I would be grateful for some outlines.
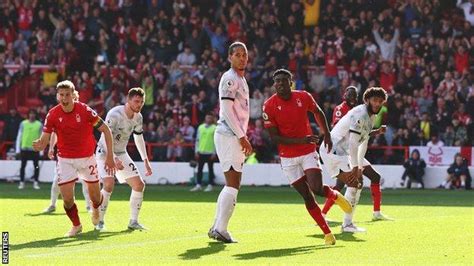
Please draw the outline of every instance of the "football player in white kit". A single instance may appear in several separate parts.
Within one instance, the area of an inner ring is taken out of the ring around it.
[[[215,220],[213,225],[208,232],[209,237],[225,243],[236,243],[227,230],[228,223],[234,210],[240,185],[243,164],[246,156],[252,154],[252,147],[246,136],[249,119],[249,89],[244,74],[248,59],[248,52],[244,43],[238,42],[234,42],[229,46],[228,53],[228,59],[231,64],[231,68],[223,74],[220,80],[219,87],[220,110],[218,123],[214,137],[216,150],[221,166],[225,176],[225,185],[218,197]]]
[[[340,172],[351,172],[347,179],[342,180],[348,187],[345,193],[345,197],[351,202],[353,208],[352,213],[345,214],[342,229],[343,232],[364,232],[365,230],[354,225],[353,220],[353,215],[357,204],[359,200],[362,187],[362,173],[365,167],[371,164],[364,158],[367,150],[368,141],[371,133],[373,134],[373,124],[375,117],[387,99],[387,95],[384,89],[380,87],[371,87],[365,91],[363,96],[364,104],[359,105],[350,110],[335,126],[331,132],[333,147],[330,151],[326,149],[325,145],[320,145],[320,155],[326,168],[331,176],[341,178]],[[383,133],[386,127],[381,127],[376,133]]]
[[[127,104],[114,107],[107,114],[105,121],[110,128],[114,139],[114,155],[117,165],[117,170],[115,176],[120,183],[128,183],[132,190],[130,198],[130,219],[128,227],[131,230],[142,230],[147,229],[138,222],[138,216],[142,204],[145,185],[136,165],[132,160],[128,154],[126,148],[131,135],[133,133],[135,144],[142,159],[144,161],[146,170],[145,175],[149,176],[153,173],[147,155],[145,143],[143,136],[143,118],[140,112],[144,104],[145,96],[144,90],[140,88],[133,88],[128,91]],[[96,153],[99,175],[103,183],[103,187],[101,191],[103,198],[103,202],[100,208],[100,220],[95,229],[101,231],[105,230],[104,218],[115,183],[114,177],[105,172],[103,166],[105,159],[104,155],[106,150],[103,134],[98,143]]]

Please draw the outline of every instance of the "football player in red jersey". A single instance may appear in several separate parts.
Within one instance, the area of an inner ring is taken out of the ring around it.
[[[58,183],[64,203],[64,208],[73,225],[70,231],[66,233],[66,236],[71,237],[76,235],[82,231],[82,227],[78,214],[77,206],[74,201],[74,190],[75,182],[79,176],[88,184],[89,195],[93,206],[92,221],[95,226],[99,221],[99,207],[102,200],[100,190],[99,180],[97,172],[97,164],[94,155],[96,141],[93,134],[94,127],[106,136],[107,150],[111,152],[113,148],[112,135],[110,130],[100,117],[89,107],[83,103],[74,101],[75,85],[70,81],[66,80],[57,84],[57,99],[59,103],[48,112],[41,137],[33,142],[33,148],[37,151],[41,151],[45,149],[48,144],[52,132],[55,132],[57,136],[58,160],[57,168],[58,176]],[[115,174],[115,164],[112,152],[107,154],[105,166],[110,174]]]
[[[380,212],[381,200],[380,180],[381,176],[371,165],[364,167],[363,175],[367,176],[371,181],[371,193],[373,201],[373,220],[393,220]],[[348,86],[345,90],[344,97],[343,95],[344,100],[341,104],[336,107],[333,112],[332,127],[334,127],[338,121],[348,113],[351,109],[357,105],[357,99],[358,97],[357,88],[353,86]],[[330,199],[326,199],[326,201],[322,211],[323,217],[327,214],[333,205],[334,201]],[[336,185],[332,188],[340,192],[344,188],[345,184],[342,180],[336,178]],[[383,125],[380,131],[374,130],[371,135],[379,134],[383,134],[384,130],[385,130]]]
[[[274,86],[276,93],[265,102],[263,108],[263,116],[265,128],[267,128],[272,138],[278,145],[279,154],[281,158],[281,165],[285,176],[289,179],[290,183],[304,199],[307,210],[325,234],[324,239],[326,245],[335,245],[335,239],[322,215],[314,197],[313,193],[334,200],[347,214],[352,211],[351,205],[343,195],[322,183],[322,177],[318,154],[315,146],[320,138],[312,133],[307,112],[313,113],[318,124],[324,135],[324,139],[330,149],[332,145],[329,129],[325,115],[310,94],[304,91],[291,91],[292,75],[287,69],[279,69],[274,72],[273,76]]]

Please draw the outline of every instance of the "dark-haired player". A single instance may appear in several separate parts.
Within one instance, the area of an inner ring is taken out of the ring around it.
[[[138,222],[138,216],[142,204],[145,185],[136,165],[129,156],[126,149],[131,135],[133,134],[135,144],[142,160],[144,161],[146,170],[145,175],[149,176],[153,173],[147,155],[145,143],[143,136],[143,118],[140,112],[144,104],[145,98],[145,91],[141,88],[131,88],[128,92],[126,104],[117,106],[113,108],[107,113],[105,121],[109,127],[112,133],[114,144],[113,154],[117,163],[118,169],[115,176],[120,183],[126,183],[130,186],[132,190],[130,198],[130,220],[128,226],[129,230],[142,230],[146,228]],[[112,193],[115,183],[114,175],[108,174],[104,169],[107,150],[104,134],[102,134],[97,147],[96,156],[98,165],[99,175],[103,182],[103,188],[101,192],[103,196],[103,201],[100,210],[100,221],[96,228],[98,230],[104,230],[104,218],[110,197]]]
[[[371,181],[371,192],[373,203],[373,220],[393,220],[380,212],[381,205],[381,196],[380,181],[381,177],[379,173],[369,164],[364,168],[363,175],[367,176]],[[354,86],[350,86],[346,88],[344,95],[344,101],[334,109],[333,113],[332,126],[334,128],[338,121],[348,113],[351,109],[357,105],[357,96],[358,98],[357,90]],[[327,199],[324,206],[322,210],[323,215],[326,216],[330,209],[334,203],[334,201]],[[341,191],[345,185],[343,181],[339,179],[336,179],[336,185],[332,188]],[[380,133],[382,133],[384,129],[379,130],[374,130],[371,132],[371,136]]]
[[[363,95],[364,103],[353,108],[335,125],[331,132],[332,143],[334,144],[333,149],[328,149],[324,143],[320,146],[320,154],[326,168],[332,177],[336,177],[344,182],[348,187],[345,193],[345,197],[350,201],[353,209],[352,213],[346,213],[343,221],[342,228],[342,232],[364,232],[365,230],[354,225],[353,220],[353,214],[359,199],[362,186],[362,174],[373,169],[368,161],[364,158],[367,148],[368,142],[370,135],[374,133],[372,129],[375,116],[386,101],[387,95],[384,89],[379,87],[371,87]],[[375,133],[383,133],[386,129],[383,127],[375,131]],[[339,173],[346,173],[351,172],[348,179]],[[372,176],[375,172],[373,173],[368,173],[367,176]],[[380,194],[380,187],[378,192]]]
[[[225,243],[232,243],[236,242],[227,230],[228,224],[236,204],[237,197],[240,187],[242,173],[242,169],[245,157],[252,153],[252,147],[246,136],[249,119],[249,88],[244,76],[245,70],[248,60],[248,52],[244,43],[238,42],[234,42],[229,46],[228,53],[228,59],[231,64],[231,68],[222,75],[219,85],[219,101],[220,107],[219,118],[214,137],[215,147],[225,178],[225,185],[218,197],[215,220],[213,225],[208,232],[209,237]]]
[[[331,149],[332,143],[326,117],[311,95],[303,91],[291,91],[292,75],[287,69],[279,69],[274,72],[273,76],[274,86],[276,93],[265,102],[263,108],[263,116],[265,128],[267,128],[272,138],[278,145],[279,154],[281,158],[281,166],[285,176],[289,179],[290,183],[304,199],[307,210],[319,226],[325,235],[324,239],[326,245],[334,245],[336,241],[328,226],[314,197],[313,193],[334,200],[347,214],[352,211],[350,203],[337,191],[322,183],[322,176],[319,161],[319,156],[316,151],[316,144],[319,138],[312,133],[307,113],[313,113],[317,122],[323,133],[326,145]]]

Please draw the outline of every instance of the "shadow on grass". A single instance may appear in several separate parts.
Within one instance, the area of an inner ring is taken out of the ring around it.
[[[43,216],[63,216],[67,214],[65,213],[47,213],[41,212],[39,213],[25,213],[24,216],[32,217]]]
[[[356,237],[357,234],[344,232],[345,233],[342,233],[334,234],[335,238],[336,238],[336,245],[338,245],[338,243],[337,241],[356,242],[364,242],[367,240],[361,239]],[[307,237],[322,239],[324,239],[324,235],[322,234],[315,234],[313,235],[307,235]],[[360,232],[359,235],[361,234]]]
[[[219,242],[208,242],[208,246],[200,248],[193,249],[189,249],[185,252],[179,255],[180,258],[184,260],[194,260],[199,259],[204,256],[215,254],[220,252],[224,250],[226,246],[226,244]]]
[[[40,240],[18,244],[11,244],[10,247],[11,250],[18,250],[36,248],[51,248],[65,246],[70,247],[87,245],[87,244],[118,235],[125,234],[132,232],[131,230],[126,230],[115,232],[101,232],[93,230],[85,233],[82,233],[75,237],[59,237],[51,239]]]
[[[249,260],[261,258],[276,258],[292,256],[298,255],[309,254],[313,253],[318,250],[337,248],[341,248],[343,246],[337,246],[315,245],[305,246],[291,248],[275,249],[264,250],[255,252],[238,254],[234,255],[235,258],[239,260]]]

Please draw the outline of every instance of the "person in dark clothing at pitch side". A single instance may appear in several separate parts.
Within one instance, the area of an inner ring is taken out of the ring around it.
[[[471,189],[471,183],[472,179],[469,172],[467,161],[458,153],[455,157],[454,161],[447,170],[448,175],[445,180],[438,188],[452,189],[455,188],[464,188],[468,190]]]
[[[419,183],[420,187],[424,190],[424,186],[423,177],[425,172],[426,164],[424,160],[420,156],[419,150],[415,149],[411,154],[411,156],[404,164],[405,171],[402,177],[401,187],[411,188],[412,181]],[[408,180],[405,179],[408,177]]]
[[[35,110],[31,109],[28,114],[28,118],[21,122],[18,131],[16,142],[16,151],[21,157],[20,182],[18,188],[23,189],[25,185],[25,168],[28,160],[32,160],[34,165],[33,186],[34,189],[40,189],[38,184],[39,172],[39,167],[38,163],[39,159],[39,152],[33,150],[33,141],[39,138],[41,134],[43,125],[37,118],[37,113]]]

